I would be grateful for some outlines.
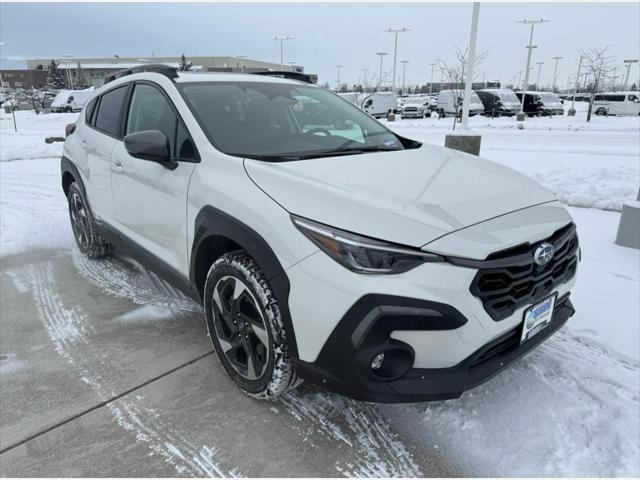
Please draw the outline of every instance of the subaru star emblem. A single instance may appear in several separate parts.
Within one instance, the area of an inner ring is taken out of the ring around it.
[[[555,250],[554,246],[548,243],[544,243],[537,247],[534,253],[534,260],[536,264],[541,266],[546,264],[552,259]]]

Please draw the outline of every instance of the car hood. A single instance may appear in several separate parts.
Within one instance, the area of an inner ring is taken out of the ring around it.
[[[419,149],[352,155],[275,163],[246,159],[245,168],[251,179],[274,200],[291,213],[332,226],[371,237],[410,246],[419,247],[449,233],[510,212],[554,200],[554,195],[526,176],[488,160],[445,148],[425,144]]]

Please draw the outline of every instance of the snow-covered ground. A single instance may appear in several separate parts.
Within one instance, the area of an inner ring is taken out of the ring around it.
[[[377,406],[380,413],[400,431],[451,460],[469,475],[636,476],[640,473],[640,251],[614,245],[621,202],[636,198],[640,182],[640,120],[636,118],[595,118],[588,126],[580,112],[578,118],[527,119],[523,130],[516,129],[514,119],[471,118],[472,129],[482,134],[482,155],[533,176],[552,190],[566,203],[578,227],[583,257],[572,299],[578,311],[566,327],[530,355],[515,364],[488,383],[452,401],[405,406]],[[14,134],[11,116],[0,114],[0,258],[39,248],[74,248],[65,201],[60,188],[59,163],[61,144],[44,145],[44,136],[62,136],[65,125],[76,119],[74,114],[35,115],[30,112],[17,112],[19,134]],[[451,127],[451,120],[426,119],[391,122],[388,126],[411,138],[442,145]],[[5,368],[30,368],[14,362]],[[325,402],[338,402],[327,394]],[[298,403],[310,397],[294,397]]]

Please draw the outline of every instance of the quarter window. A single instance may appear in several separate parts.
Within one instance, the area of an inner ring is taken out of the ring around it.
[[[85,110],[85,121],[86,123],[91,125],[92,123],[92,117],[97,103],[98,97],[96,97],[89,102]]]
[[[102,95],[95,121],[95,127],[108,133],[115,136],[119,136],[119,130],[120,114],[125,96],[127,91],[127,86],[123,86],[110,91]]]

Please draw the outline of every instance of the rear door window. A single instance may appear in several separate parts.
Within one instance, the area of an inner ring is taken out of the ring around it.
[[[105,132],[114,136],[119,137],[120,131],[120,116],[124,99],[126,95],[128,86],[126,85],[110,91],[102,95],[95,121],[95,127]]]

